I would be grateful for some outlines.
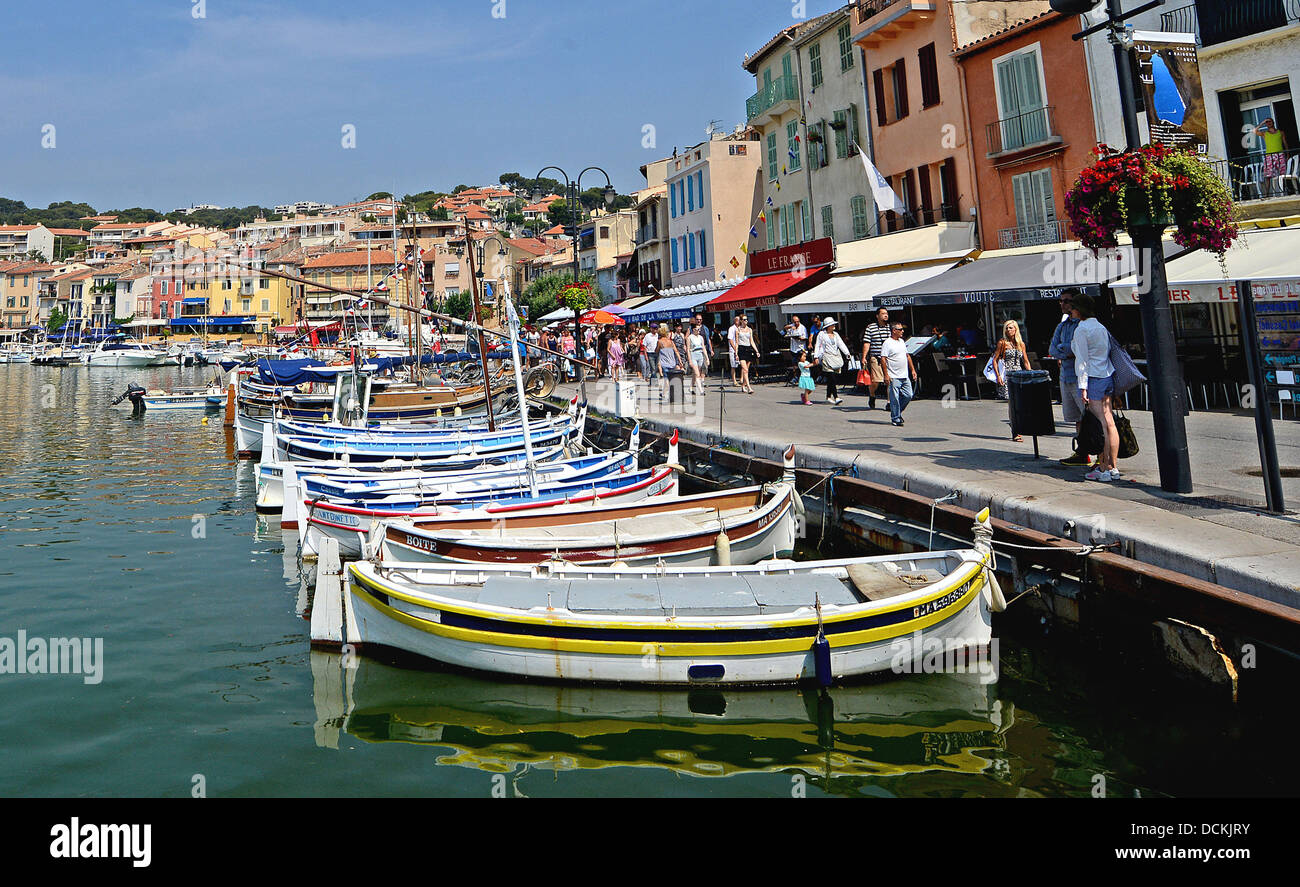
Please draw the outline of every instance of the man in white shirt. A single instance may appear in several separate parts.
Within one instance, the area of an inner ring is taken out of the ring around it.
[[[888,387],[888,392],[891,414],[891,422],[896,427],[905,425],[901,415],[913,397],[913,381],[919,379],[911,356],[907,350],[903,337],[904,328],[901,323],[894,323],[891,332],[891,337],[883,342],[880,347],[880,363],[885,383]]]
[[[651,325],[647,330],[642,340],[646,361],[646,381],[654,380],[657,373],[657,361],[658,335]]]
[[[739,386],[736,373],[739,363],[737,349],[738,319],[740,315],[738,313],[733,319],[731,325],[728,330],[727,336],[729,351],[729,357],[733,386]]]

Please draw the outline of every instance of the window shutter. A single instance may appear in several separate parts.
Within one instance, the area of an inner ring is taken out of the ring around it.
[[[812,220],[812,212],[810,203],[804,202],[802,205],[803,238],[805,241],[813,239]]]
[[[907,86],[906,66],[905,59],[900,58],[895,64],[895,78],[897,94],[898,114],[899,119],[907,117],[909,113],[909,104]]]
[[[923,107],[928,108],[940,102],[935,43],[931,43],[918,51],[922,91]]]
[[[672,272],[676,273],[679,272],[679,259],[678,242],[676,238],[671,240],[671,266]]]
[[[1021,175],[1013,177],[1013,191],[1017,222],[1017,227],[1026,228],[1036,223],[1032,208],[1032,199],[1029,176]]]
[[[857,153],[853,146],[860,145],[861,140],[858,109],[856,104],[851,104],[848,110],[848,126],[849,136],[847,140],[847,145],[846,154],[851,157]]]
[[[923,225],[935,222],[931,192],[930,172],[929,167],[924,165],[917,168],[920,205],[920,223]]]
[[[959,206],[955,176],[955,163],[950,157],[942,163],[939,170],[940,178],[940,198],[944,213],[944,219],[948,221],[960,221]]]
[[[888,123],[885,99],[884,76],[883,69],[876,69],[873,73],[873,78],[876,107],[876,114],[878,126],[883,127]]]
[[[822,208],[822,236],[826,238],[834,239],[833,215],[833,207],[828,205]]]

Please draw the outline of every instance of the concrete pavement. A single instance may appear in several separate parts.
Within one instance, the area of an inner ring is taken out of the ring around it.
[[[687,439],[774,459],[787,444],[795,443],[801,467],[854,467],[864,479],[936,498],[959,490],[961,506],[976,510],[988,504],[995,516],[1028,528],[1083,541],[1119,541],[1128,556],[1291,606],[1300,606],[1300,514],[1270,515],[1263,511],[1264,497],[1254,420],[1250,413],[1193,412],[1186,422],[1195,491],[1185,497],[1160,491],[1151,414],[1141,411],[1128,412],[1142,452],[1119,464],[1124,480],[1107,485],[1083,479],[1084,470],[1062,466],[1057,460],[1069,455],[1073,427],[1064,425],[1057,405],[1058,434],[1039,439],[1041,459],[1034,459],[1032,441],[1011,442],[1007,404],[995,401],[916,400],[906,409],[904,427],[893,427],[883,398],[872,412],[865,395],[842,390],[843,405],[831,407],[819,389],[813,406],[801,406],[796,388],[775,384],[761,385],[750,396],[713,377],[703,398],[687,397],[684,404],[664,404],[642,384],[637,411],[649,429],[679,428]],[[1300,422],[1274,422],[1282,467],[1300,469]],[[604,381],[587,383],[593,412],[614,415],[614,387]],[[1300,506],[1300,470],[1282,480],[1289,508]]]

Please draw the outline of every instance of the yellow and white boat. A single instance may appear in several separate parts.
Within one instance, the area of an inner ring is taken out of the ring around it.
[[[985,650],[991,640],[991,613],[1005,605],[993,574],[992,532],[986,509],[977,520],[974,545],[966,550],[805,562],[774,560],[747,566],[629,568],[624,565],[589,567],[558,562],[528,565],[354,563],[348,566],[348,592],[358,637],[348,639],[354,646],[390,648],[462,668],[533,678],[652,685],[766,685],[816,680],[823,684],[877,672],[913,673],[935,648],[951,653]]]

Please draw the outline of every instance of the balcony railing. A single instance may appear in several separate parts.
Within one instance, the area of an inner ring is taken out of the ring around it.
[[[1300,0],[1198,0],[1196,8],[1201,46],[1210,46],[1293,24],[1300,23]]]
[[[1283,153],[1268,155],[1262,153],[1220,161],[1211,161],[1210,165],[1231,190],[1236,201],[1243,202],[1300,195],[1300,150],[1292,150]]]
[[[1161,31],[1168,33],[1196,33],[1199,40],[1199,26],[1197,18],[1197,7],[1194,2],[1185,6],[1161,14]]]
[[[659,234],[657,229],[657,225],[641,226],[637,231],[636,242],[639,245],[644,245],[650,243],[659,239]]]
[[[1065,220],[1059,220],[1048,223],[999,230],[999,249],[1041,245],[1065,242],[1067,240],[1068,224]]]
[[[1061,137],[1055,125],[1054,114],[1054,106],[1044,106],[986,125],[986,133],[989,156],[994,156],[1043,144],[1061,141]]]
[[[798,102],[798,83],[794,75],[783,75],[773,80],[769,85],[747,100],[747,119],[751,122],[777,104],[784,101]]]

